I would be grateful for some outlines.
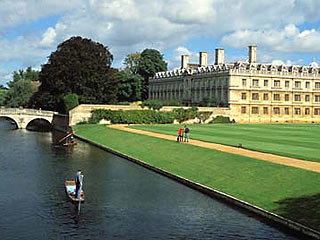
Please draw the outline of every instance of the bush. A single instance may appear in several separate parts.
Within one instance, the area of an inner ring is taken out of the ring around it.
[[[181,108],[176,108],[178,109],[175,109],[172,111],[174,115],[176,120],[180,123],[184,121],[188,120],[187,111],[185,109]]]
[[[70,110],[79,105],[78,95],[74,93],[67,93],[69,94],[65,94],[62,98],[64,105],[64,107],[67,114]]]
[[[212,123],[235,123],[235,121],[233,120],[231,121],[229,117],[222,116],[218,116],[214,118]]]
[[[156,110],[160,110],[162,107],[163,106],[161,102],[160,101],[152,100],[146,100],[148,101],[143,101],[141,105],[140,105],[142,108],[147,107],[150,109]]]
[[[187,109],[179,108],[175,109],[172,111],[175,116],[175,119],[180,123],[187,120],[192,119],[193,119],[197,116],[198,112],[198,109],[196,107],[192,107]]]
[[[101,119],[110,120],[114,124],[140,124],[157,123],[161,124],[166,123],[173,123],[175,116],[172,112],[163,112],[151,110],[128,110],[130,111],[116,110],[117,111],[102,109],[92,110],[92,115],[90,119],[89,118],[89,123],[98,123]]]
[[[130,105],[130,102],[129,102],[123,101],[125,102],[118,102],[117,105]]]

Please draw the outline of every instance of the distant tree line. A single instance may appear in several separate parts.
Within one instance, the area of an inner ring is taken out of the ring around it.
[[[167,70],[167,63],[163,60],[163,56],[158,50],[152,49],[146,49],[139,53],[133,53],[128,55],[124,61],[124,69],[116,69],[111,67],[113,60],[113,56],[107,47],[101,44],[85,38],[77,37],[71,37],[71,38],[59,44],[56,51],[51,53],[47,63],[42,66],[40,71],[34,70],[30,67],[25,70],[21,70],[13,72],[13,80],[7,83],[8,87],[0,86],[0,105],[10,107],[20,107],[40,108],[48,110],[53,110],[65,113],[79,104],[85,103],[90,104],[107,104],[127,101],[130,102],[144,100],[148,99],[149,78],[153,76],[157,72]]]

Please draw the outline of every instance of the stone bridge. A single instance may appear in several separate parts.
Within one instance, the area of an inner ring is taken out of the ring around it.
[[[54,114],[58,114],[56,112],[39,110],[33,109],[13,108],[5,108],[1,107],[0,110],[0,117],[8,118],[14,121],[19,129],[25,129],[28,125],[28,124],[34,120],[38,119],[42,119],[48,121],[51,125],[53,118]]]

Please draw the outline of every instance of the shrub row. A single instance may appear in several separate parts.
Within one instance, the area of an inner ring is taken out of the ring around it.
[[[209,112],[198,112],[198,109],[194,107],[184,110],[186,109],[181,108],[175,109],[170,112],[166,112],[151,110],[130,110],[126,111],[120,110],[113,110],[101,109],[93,110],[91,118],[89,119],[89,123],[99,123],[99,121],[103,119],[111,121],[112,124],[146,124],[157,123],[159,124],[172,123],[176,120],[181,123],[187,120],[196,118],[197,116],[203,123],[213,113]],[[229,117],[219,116],[213,119],[212,123],[232,123]]]
[[[130,111],[116,110],[117,111],[103,109],[100,109],[92,111],[92,115],[88,123],[98,123],[101,119],[110,120],[114,124],[137,124],[158,123],[162,124],[167,123],[173,123],[175,116],[172,112],[163,112],[151,110],[128,110]]]

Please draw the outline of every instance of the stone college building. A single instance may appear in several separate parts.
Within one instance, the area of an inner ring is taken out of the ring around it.
[[[249,60],[245,62],[224,63],[224,49],[215,49],[215,61],[214,65],[207,65],[207,52],[199,52],[200,59],[198,64],[190,64],[188,55],[181,56],[181,68],[171,71],[156,73],[155,77],[149,80],[149,99],[154,100],[174,100],[189,104],[198,103],[204,99],[214,99],[221,106],[226,106],[230,109],[229,114],[230,118],[239,123],[255,123],[286,122],[290,123],[303,122],[320,122],[320,68],[309,66],[297,66],[277,65],[257,63],[257,46],[249,46]]]

